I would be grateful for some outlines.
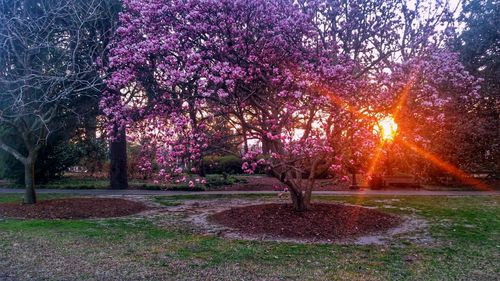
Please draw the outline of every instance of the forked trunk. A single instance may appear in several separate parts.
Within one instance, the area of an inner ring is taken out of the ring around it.
[[[311,199],[310,192],[305,191],[307,192],[296,191],[292,189],[289,189],[290,191],[292,202],[293,202],[294,210],[298,212],[302,212],[306,211],[310,209],[310,201]]]
[[[34,161],[27,161],[27,163],[24,163],[25,171],[25,190],[24,201],[23,199],[24,204],[35,204],[37,200],[36,195],[35,189],[34,172]]]

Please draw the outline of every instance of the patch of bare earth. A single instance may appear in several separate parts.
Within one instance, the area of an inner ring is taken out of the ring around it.
[[[41,201],[35,204],[5,203],[0,204],[0,217],[31,219],[76,219],[99,218],[105,218],[126,216],[139,213],[150,208],[141,202],[115,198],[69,198],[67,199],[58,199]]]
[[[278,204],[274,203],[232,208],[209,216],[208,220],[236,230],[244,235],[268,235],[279,238],[315,240],[342,240],[374,233],[386,231],[399,225],[402,221],[399,217],[376,210],[350,205],[318,203],[312,205],[311,210],[304,212],[295,212],[290,204]]]

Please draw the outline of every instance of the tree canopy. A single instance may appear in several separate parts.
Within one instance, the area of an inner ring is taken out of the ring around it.
[[[404,3],[390,3],[383,1],[303,1],[299,2],[258,0],[248,1],[173,1],[151,0],[147,1],[126,1],[112,49],[108,70],[113,73],[107,81],[110,91],[100,103],[111,124],[132,131],[131,140],[141,142],[151,161],[159,166],[158,177],[163,180],[188,181],[185,172],[196,172],[205,148],[218,139],[206,133],[218,122],[229,124],[246,139],[255,139],[259,145],[242,152],[244,170],[251,174],[260,164],[289,187],[296,210],[306,210],[309,205],[311,191],[319,174],[351,164],[351,171],[355,165],[353,155],[362,153],[360,147],[368,147],[363,153],[374,153],[378,140],[372,135],[373,126],[382,115],[394,114],[398,122],[408,117],[415,121],[404,125],[404,141],[416,146],[434,140],[424,132],[451,122],[451,107],[458,103],[464,110],[478,98],[477,81],[465,71],[456,54],[447,48],[447,35],[436,26],[450,27],[450,12],[447,6],[434,5],[431,0],[412,7]]]

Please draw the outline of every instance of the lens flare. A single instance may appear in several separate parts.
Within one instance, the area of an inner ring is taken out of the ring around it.
[[[413,151],[417,153],[424,158],[428,160],[442,170],[454,176],[466,184],[475,187],[480,190],[488,191],[492,189],[486,184],[476,179],[471,175],[463,171],[457,167],[450,163],[445,161],[434,154],[418,146],[414,143],[404,140],[400,143],[402,143]]]
[[[393,142],[398,132],[398,125],[395,121],[403,108],[409,95],[409,91],[413,84],[413,74],[412,78],[408,81],[403,89],[391,115],[388,115],[380,119],[374,126],[373,131],[380,136],[381,141],[375,149],[373,156],[366,174],[370,178],[376,169],[384,147],[388,143]],[[411,142],[401,139],[401,143],[441,169],[455,176],[463,182],[480,190],[492,190],[489,186],[482,182],[474,178],[469,174],[463,171],[457,167],[441,159],[437,156]],[[361,110],[350,104],[335,94],[328,87],[315,85],[314,90],[330,98],[331,101],[351,112],[361,119],[368,118],[368,116],[364,115]],[[362,189],[357,198],[356,203],[361,202],[365,195]],[[352,220],[355,221],[357,218],[357,214],[353,214]]]
[[[395,122],[394,118],[390,115],[379,120],[377,125],[376,126],[375,130],[380,136],[382,140],[386,142],[390,142],[394,141],[394,139],[397,133],[398,128],[398,124]]]

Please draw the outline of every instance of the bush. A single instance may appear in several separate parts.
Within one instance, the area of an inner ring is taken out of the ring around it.
[[[237,183],[246,183],[247,181],[248,180],[238,178],[232,175],[223,174],[221,175],[208,175],[206,178],[207,184],[206,182],[206,187],[211,188],[215,188],[223,186],[231,185]]]
[[[203,165],[206,173],[209,174],[239,174],[243,173],[242,168],[243,161],[238,157],[231,155],[224,156],[208,156],[203,158]]]
[[[69,167],[75,165],[79,160],[79,155],[75,145],[60,139],[58,134],[54,134],[49,138],[46,146],[40,151],[35,164],[35,184],[43,184],[55,179],[59,179],[68,168]],[[5,178],[13,179],[19,184],[24,184],[24,166],[12,156],[0,149],[0,177]],[[22,147],[22,141],[15,135],[10,135],[9,132],[4,132],[9,135],[12,142],[9,144],[16,149]]]
[[[383,176],[378,175],[374,175],[369,181],[369,187],[372,189],[381,189],[384,187],[384,183]]]
[[[107,159],[108,154],[108,150],[107,143],[104,139],[91,139],[87,140],[84,140],[76,143],[75,146],[78,154],[79,162],[78,164],[86,168],[88,174],[93,177],[97,174],[105,174],[105,163]]]

